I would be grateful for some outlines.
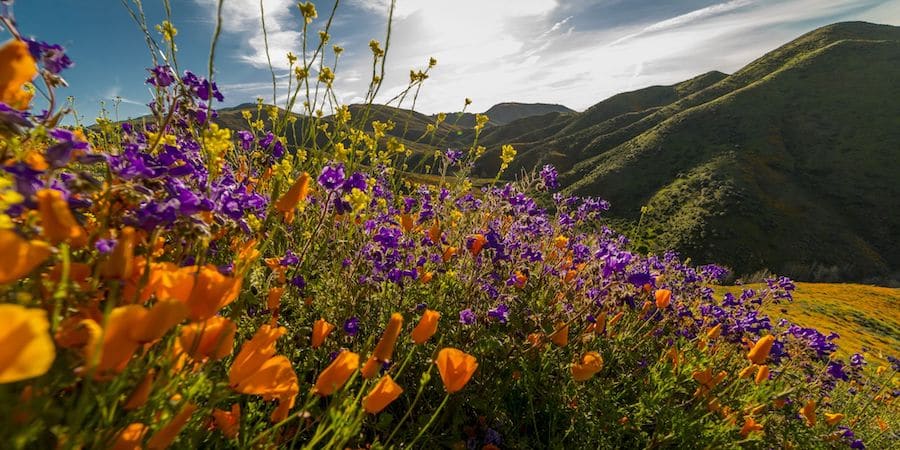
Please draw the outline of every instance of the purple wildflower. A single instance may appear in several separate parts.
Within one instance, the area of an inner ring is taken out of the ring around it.
[[[318,182],[320,185],[328,190],[334,190],[340,188],[345,181],[345,173],[343,164],[339,164],[335,166],[324,166],[318,178]]]
[[[470,307],[459,312],[460,322],[465,325],[473,325],[476,321],[476,317],[475,313],[471,309]]]

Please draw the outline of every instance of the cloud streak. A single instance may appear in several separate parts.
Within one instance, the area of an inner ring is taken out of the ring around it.
[[[746,0],[694,1],[692,9],[680,3],[667,5],[639,0],[603,3],[592,0],[454,0],[398,0],[394,18],[385,84],[379,99],[386,100],[405,88],[409,70],[423,68],[431,56],[439,61],[417,100],[416,108],[427,113],[459,110],[465,97],[474,99],[474,110],[485,110],[495,103],[510,101],[561,103],[580,110],[616,93],[656,84],[672,84],[711,70],[731,72],[784,43],[816,27],[842,20],[862,20],[900,25],[900,8],[886,0]],[[337,76],[338,95],[345,101],[358,101],[357,93],[366,91],[372,58],[364,44],[373,37],[382,39],[390,0],[350,0],[331,33],[339,40],[346,35],[365,41],[357,47],[348,42]],[[228,33],[243,33],[241,62],[256,68],[266,68],[257,0],[231,0],[225,26]],[[299,46],[298,17],[290,12],[295,0],[265,0],[266,22],[270,32],[270,49],[276,68],[285,69],[284,53]],[[623,10],[640,6],[670,12],[648,20],[641,14],[623,14]],[[322,27],[321,18],[312,25]]]

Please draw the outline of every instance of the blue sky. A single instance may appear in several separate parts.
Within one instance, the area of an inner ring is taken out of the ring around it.
[[[409,69],[422,68],[432,56],[439,60],[417,101],[416,109],[428,113],[459,110],[466,96],[474,100],[471,110],[480,112],[501,101],[561,103],[579,111],[613,94],[657,84],[671,84],[710,70],[732,72],[768,51],[808,31],[833,22],[855,20],[900,25],[900,1],[892,0],[475,0],[398,0],[383,96],[389,98],[407,84]],[[120,0],[16,0],[13,10],[22,33],[39,39],[64,45],[77,65],[64,74],[70,85],[60,94],[75,96],[77,109],[86,122],[93,122],[102,100],[112,112],[114,98],[119,97],[119,118],[144,115],[150,92],[143,83],[151,60],[142,35]],[[216,78],[229,106],[252,101],[260,95],[271,101],[271,78],[263,51],[258,0],[224,0],[223,33],[217,49]],[[345,47],[337,73],[336,89],[342,102],[358,101],[366,89],[371,64],[368,40],[384,40],[388,0],[342,0],[332,30],[332,42]],[[181,68],[205,74],[214,20],[214,0],[171,0]],[[279,80],[286,80],[286,51],[298,53],[301,21],[295,0],[264,0],[271,54]],[[143,0],[149,24],[160,23],[165,18],[162,0]],[[323,27],[334,0],[315,1],[320,17],[309,26],[314,33]]]

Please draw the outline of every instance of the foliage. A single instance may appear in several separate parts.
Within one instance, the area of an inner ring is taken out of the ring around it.
[[[334,71],[325,66],[329,17],[317,42],[307,37],[319,14],[312,3],[301,3],[304,37],[301,57],[291,55],[293,92],[282,109],[264,105],[238,113],[246,128],[231,130],[213,106],[225,98],[212,78],[213,42],[207,78],[176,66],[177,23],[171,18],[158,27],[162,43],[147,32],[157,60],[146,81],[155,96],[147,119],[119,124],[101,119],[93,130],[58,126],[64,108],[37,115],[1,102],[4,218],[0,236],[0,298],[9,326],[0,332],[0,440],[12,448],[229,448],[466,447],[470,448],[797,447],[886,447],[897,439],[897,359],[875,367],[859,354],[840,360],[830,336],[785,321],[773,322],[761,310],[790,300],[794,286],[787,278],[771,278],[764,287],[717,298],[709,286],[725,275],[718,266],[692,267],[671,253],[651,257],[629,250],[627,239],[598,222],[610,205],[601,199],[554,194],[558,172],[548,165],[514,183],[498,184],[499,172],[479,190],[468,177],[483,152],[477,142],[488,118],[477,117],[471,146],[442,150],[441,117],[423,125],[430,150],[431,184],[413,184],[402,169],[413,152],[387,131],[400,125],[372,118],[378,107],[351,109],[334,103]],[[39,67],[49,98],[61,86],[62,48],[32,42],[29,56],[0,62],[3,95],[21,103],[31,92],[21,79]],[[419,88],[436,61],[414,75],[401,99]],[[23,46],[18,30],[6,16],[1,20],[14,37],[5,46]],[[372,103],[383,79],[376,70],[366,99]],[[373,68],[384,62],[385,50],[373,40]],[[131,10],[144,31],[149,29],[137,1]],[[502,153],[506,164],[514,160],[517,151],[511,145]]]

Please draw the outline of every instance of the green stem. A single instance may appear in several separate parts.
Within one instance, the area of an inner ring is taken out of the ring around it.
[[[423,435],[430,427],[433,423],[448,401],[451,394],[447,393],[444,398],[442,402],[437,409],[432,415],[428,422],[420,431],[418,434],[409,445],[410,448],[414,448],[414,445]]]

